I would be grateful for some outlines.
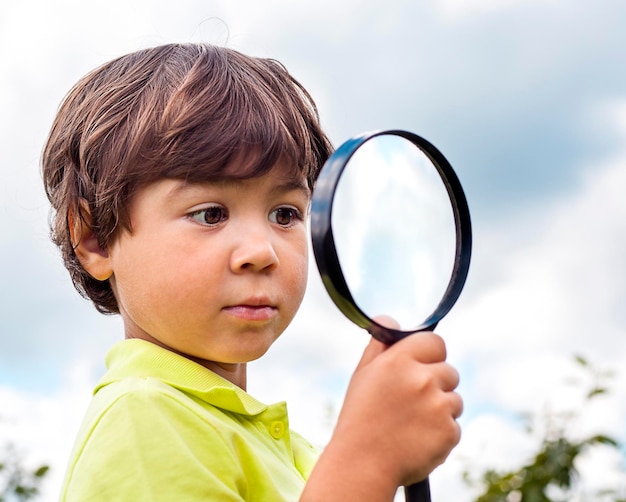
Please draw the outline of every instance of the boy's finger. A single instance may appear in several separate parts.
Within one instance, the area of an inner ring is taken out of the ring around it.
[[[447,363],[443,362],[439,363],[432,364],[432,369],[435,373],[439,386],[443,391],[448,392],[455,390],[458,386],[460,382],[460,375],[456,369]]]
[[[451,404],[452,415],[456,421],[462,414],[464,407],[462,398],[459,394],[455,392],[448,393],[448,398]]]
[[[414,350],[416,355],[416,359],[423,363],[434,363],[443,361],[447,358],[447,353],[444,341],[437,335],[432,332],[420,332],[406,337],[398,342],[409,345],[406,350]],[[380,315],[373,318],[375,322],[382,326],[397,330],[402,329],[400,325],[394,318],[384,315]]]
[[[441,337],[431,332],[418,332],[404,338],[397,343],[399,349],[411,354],[414,359],[422,363],[436,363],[446,361],[447,353],[445,343]]]

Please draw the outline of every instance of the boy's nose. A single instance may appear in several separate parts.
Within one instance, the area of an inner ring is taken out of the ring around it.
[[[277,267],[279,262],[274,246],[268,235],[260,231],[254,232],[247,232],[241,236],[231,255],[230,263],[231,269],[235,272],[270,270]]]

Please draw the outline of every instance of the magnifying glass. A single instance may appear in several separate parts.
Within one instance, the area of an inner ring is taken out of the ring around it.
[[[362,134],[343,143],[329,158],[321,170],[312,196],[311,231],[313,250],[322,281],[331,299],[345,316],[380,341],[389,345],[415,332],[433,330],[441,319],[450,311],[463,289],[470,263],[472,236],[468,205],[460,182],[449,162],[435,146],[416,134],[400,130],[388,130]],[[406,501],[431,501],[428,479],[405,488]],[[380,315],[391,317],[398,322],[400,328],[388,328],[373,319]]]

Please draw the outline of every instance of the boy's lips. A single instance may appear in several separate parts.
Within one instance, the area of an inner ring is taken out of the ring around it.
[[[252,300],[243,303],[224,307],[223,310],[229,314],[244,320],[261,321],[272,319],[278,313],[278,308],[265,301],[256,301]]]

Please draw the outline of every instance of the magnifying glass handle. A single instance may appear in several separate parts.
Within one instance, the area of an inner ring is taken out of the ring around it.
[[[405,500],[408,502],[431,502],[430,487],[428,477],[426,479],[418,483],[405,487]]]

